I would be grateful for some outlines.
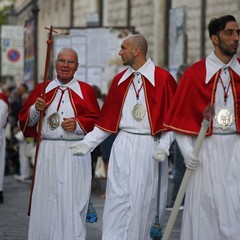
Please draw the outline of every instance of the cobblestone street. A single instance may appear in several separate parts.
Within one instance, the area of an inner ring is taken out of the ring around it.
[[[4,189],[4,204],[0,204],[0,240],[27,240],[28,223],[29,219],[27,213],[28,203],[30,188],[30,184],[26,184],[17,182],[12,175],[7,175],[9,176],[5,176]],[[100,198],[100,192],[96,190],[92,192],[92,201],[97,211],[99,219],[97,223],[91,224],[87,224],[87,236],[86,240],[101,240],[101,235],[102,213],[103,211],[104,199]],[[171,235],[171,240],[175,240],[179,239],[181,220],[182,211],[180,211],[176,222],[175,226]],[[170,211],[166,211],[166,223],[169,216]],[[170,179],[169,189],[171,190],[172,184]],[[163,229],[166,228],[164,224]]]

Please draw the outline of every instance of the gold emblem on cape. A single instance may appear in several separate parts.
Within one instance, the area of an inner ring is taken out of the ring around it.
[[[219,125],[222,129],[226,129],[230,127],[232,124],[234,120],[234,117],[232,113],[225,107],[224,107],[221,109],[220,110],[216,116],[216,120]]]
[[[48,118],[47,120],[49,125],[49,128],[52,130],[54,130],[60,126],[60,117],[58,113],[59,112],[54,112],[56,113],[51,114]]]
[[[133,108],[131,113],[134,119],[139,122],[143,119],[146,113],[146,112],[145,108],[140,104],[139,103],[135,104],[134,108]]]

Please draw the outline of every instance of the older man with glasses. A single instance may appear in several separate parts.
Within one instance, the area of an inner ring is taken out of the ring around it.
[[[64,48],[58,54],[56,61],[56,71],[57,75],[54,80],[47,82],[44,100],[41,95],[42,93],[43,83],[38,84],[24,104],[19,114],[20,125],[25,136],[36,137],[36,132],[39,125],[39,120],[40,112],[43,111],[41,138],[37,162],[34,188],[33,189],[28,240],[36,239],[43,240],[49,239],[54,240],[65,240],[69,239],[73,240],[84,240],[86,236],[85,222],[90,194],[91,178],[91,158],[90,154],[81,157],[73,156],[69,148],[70,144],[83,138],[86,133],[92,130],[99,112],[99,108],[93,88],[89,85],[74,78],[74,74],[79,66],[77,53],[72,48]]]

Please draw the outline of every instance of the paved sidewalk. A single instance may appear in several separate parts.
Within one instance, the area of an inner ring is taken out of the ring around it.
[[[30,184],[27,184],[16,182],[12,174],[5,177],[4,182],[4,204],[0,204],[0,240],[27,240],[28,223],[29,219],[27,214],[28,202],[30,190]],[[87,236],[86,240],[101,240],[101,234],[102,214],[103,210],[104,200],[100,198],[100,192],[96,190],[92,194],[92,201],[97,211],[99,219],[97,223],[91,224],[87,224]],[[177,220],[170,238],[172,240],[178,240],[179,238],[181,219],[182,211],[180,211],[178,215]],[[167,222],[170,212],[170,211],[166,211],[166,220]],[[172,184],[170,179],[170,183],[169,190],[171,191]],[[164,224],[163,229],[166,228]]]

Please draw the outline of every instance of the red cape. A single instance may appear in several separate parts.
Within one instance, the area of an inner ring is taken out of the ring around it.
[[[78,81],[83,95],[83,99],[72,90],[68,88],[70,98],[74,111],[75,115],[74,117],[82,129],[85,133],[90,132],[93,128],[99,113],[99,107],[94,90],[91,86],[83,82]],[[37,124],[31,128],[27,126],[29,118],[30,107],[35,103],[36,99],[42,95],[43,89],[43,83],[39,83],[35,88],[31,94],[28,98],[23,104],[22,108],[19,113],[19,117],[20,127],[25,137],[37,137],[37,132],[36,130]],[[47,109],[54,99],[58,89],[57,87],[46,93],[46,97]],[[47,86],[50,82],[49,80]]]
[[[209,105],[213,106],[215,102],[216,87],[219,80],[219,76],[220,72],[217,72],[210,80],[207,84],[205,83],[206,71],[206,58],[196,63],[187,69],[184,74],[181,80],[177,91],[175,95],[168,113],[166,118],[164,124],[168,129],[182,133],[187,134],[197,135],[201,127],[201,123],[203,119],[203,112],[205,108]],[[234,109],[235,111],[235,117],[237,132],[240,132],[240,120],[239,116],[240,110],[240,76],[238,75],[231,69],[230,71],[231,77],[231,86],[232,86],[235,103]],[[206,134],[208,136],[212,134],[212,121],[211,125]]]
[[[167,129],[163,124],[164,117],[168,110],[170,105],[171,100],[177,88],[177,84],[171,74],[164,70],[158,67],[155,67],[155,87],[143,76],[143,83],[146,101],[148,115],[150,123],[151,132],[152,136],[158,133]],[[103,106],[96,124],[98,127],[105,131],[115,133],[118,131],[119,125],[121,118],[122,110],[128,90],[132,79],[132,75],[118,86],[119,81],[125,72],[125,70],[114,77],[110,89]]]

